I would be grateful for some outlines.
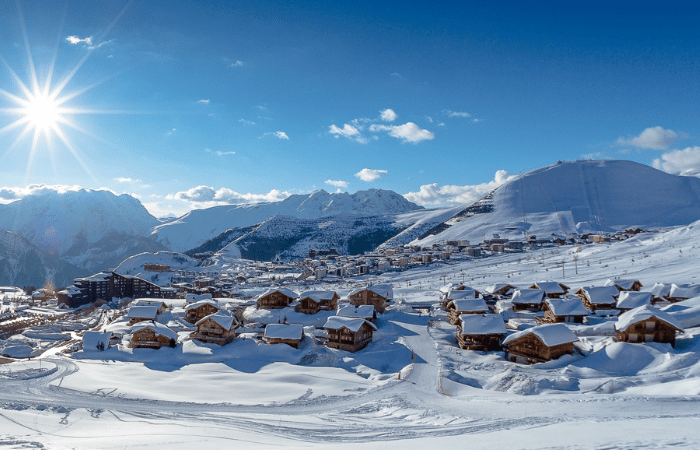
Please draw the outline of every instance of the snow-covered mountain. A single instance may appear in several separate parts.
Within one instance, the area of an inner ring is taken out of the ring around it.
[[[668,174],[645,165],[629,161],[608,160],[563,162],[523,174],[503,185],[481,200],[458,213],[432,230],[428,236],[413,242],[424,246],[438,241],[464,239],[478,241],[495,233],[503,237],[522,239],[524,234],[547,236],[551,233],[562,234],[620,230],[629,227],[653,228],[686,225],[700,219],[700,179]]]
[[[271,217],[279,215],[307,219],[312,219],[346,214],[378,215],[408,212],[422,209],[395,192],[386,190],[370,189],[352,194],[344,193],[330,193],[320,190],[307,195],[293,195],[282,201],[277,202],[242,205],[227,205],[192,211],[174,221],[156,226],[153,230],[153,235],[160,242],[174,251],[185,251],[196,247],[230,229],[255,225],[265,221]]]
[[[0,205],[0,229],[16,232],[47,253],[61,256],[75,246],[78,240],[91,244],[98,242],[107,235],[114,232],[132,236],[149,236],[150,229],[160,222],[149,213],[138,200],[126,194],[118,196],[107,190],[98,190],[83,189],[75,191],[59,192],[52,190],[42,190],[7,205]]]

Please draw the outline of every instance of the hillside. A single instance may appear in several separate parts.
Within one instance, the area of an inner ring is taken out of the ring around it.
[[[207,241],[230,229],[253,226],[277,215],[293,217],[301,219],[314,219],[345,214],[373,215],[401,213],[423,209],[394,192],[385,190],[370,189],[352,194],[344,193],[329,193],[323,190],[316,191],[307,195],[293,195],[280,202],[263,203],[242,205],[228,205],[192,211],[174,221],[156,226],[151,233],[160,242],[174,251],[186,251],[202,245]]]
[[[610,160],[563,162],[523,174],[503,185],[483,199],[444,222],[415,243],[425,246],[437,241],[461,239],[480,241],[496,232],[503,237],[522,239],[525,233],[548,237],[551,233],[566,235],[570,233],[607,232],[633,227],[652,228],[686,225],[700,218],[700,179],[673,175],[634,162]]]

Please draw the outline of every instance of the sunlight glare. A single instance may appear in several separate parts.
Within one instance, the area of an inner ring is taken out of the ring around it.
[[[22,110],[29,123],[38,131],[42,131],[47,137],[51,130],[55,128],[58,122],[61,121],[60,110],[58,102],[52,99],[47,95],[40,92],[36,92],[31,97],[27,99],[27,104]]]

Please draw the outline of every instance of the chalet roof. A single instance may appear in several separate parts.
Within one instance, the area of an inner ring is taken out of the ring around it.
[[[530,288],[544,290],[546,294],[566,294],[569,288],[562,284],[555,281],[540,281],[533,284]]]
[[[281,287],[279,288],[275,288],[269,289],[264,292],[256,297],[256,300],[270,295],[276,292],[278,292],[287,297],[292,299],[296,299],[298,297],[297,293],[287,288]]]
[[[316,303],[320,303],[322,301],[328,301],[332,300],[336,293],[335,291],[326,291],[317,290],[313,291],[307,291],[300,294],[299,297],[300,300],[306,298]]]
[[[448,309],[452,305],[457,312],[488,312],[489,308],[488,307],[483,299],[456,299],[458,300],[453,300],[448,303]]]
[[[580,299],[576,298],[566,298],[562,299],[546,299],[545,302],[549,307],[549,308],[555,316],[583,316],[588,315],[588,311],[584,306]]]
[[[130,330],[131,334],[132,334],[146,328],[148,328],[154,331],[156,335],[161,335],[167,338],[177,340],[179,336],[175,332],[166,326],[157,322],[140,322],[140,323],[133,325]]]
[[[191,303],[186,306],[185,307],[185,311],[196,309],[207,304],[212,306],[218,309],[222,309],[221,308],[217,301],[211,298],[207,298]]]
[[[131,303],[132,307],[139,306],[155,306],[160,307],[164,305],[164,303],[162,299],[154,299],[140,298],[135,300]]]
[[[211,299],[213,295],[209,294],[193,294],[189,293],[191,294],[186,294],[186,302],[188,303],[192,303],[205,299]]]
[[[649,292],[622,291],[619,296],[617,304],[617,309],[633,309],[642,306],[651,304],[651,300],[652,294]]]
[[[113,334],[110,332],[86,331],[83,336],[83,350],[97,350],[97,346],[101,343],[103,344],[105,349],[109,346],[109,341]]]
[[[506,344],[523,337],[529,334],[533,334],[541,340],[545,345],[549,347],[578,341],[578,338],[566,325],[559,323],[538,326],[517,332],[510,335],[502,342]]]
[[[470,288],[463,290],[451,290],[446,293],[445,299],[447,300],[468,299],[472,299],[476,298],[475,291]]]
[[[672,286],[671,284],[657,283],[655,283],[653,287],[650,290],[650,292],[653,296],[658,297],[667,297],[670,293]]]
[[[459,318],[463,335],[489,335],[493,334],[498,335],[505,335],[507,332],[502,316],[499,314],[463,314]]]
[[[148,319],[152,320],[156,318],[158,312],[159,306],[133,306],[129,308],[128,315],[129,319]]]
[[[362,288],[355,289],[348,293],[348,297],[349,297],[363,291],[367,290],[375,293],[389,300],[393,300],[393,287],[387,283],[383,285],[373,285]]]
[[[353,332],[357,332],[365,323],[369,325],[372,329],[376,331],[377,329],[375,325],[362,318],[355,318],[339,316],[329,316],[324,326],[325,329],[337,330],[342,328],[346,328]]]
[[[632,325],[650,318],[654,317],[664,322],[682,332],[684,331],[675,318],[668,313],[660,310],[652,306],[645,305],[626,312],[620,315],[615,325],[615,329],[619,331],[625,331]]]
[[[270,324],[265,327],[264,335],[263,338],[297,340],[301,340],[303,335],[303,326],[299,324]]]
[[[545,295],[545,291],[540,289],[519,289],[514,292],[511,301],[514,304],[527,304],[542,303]]]
[[[210,319],[214,321],[226,331],[229,331],[239,324],[237,318],[228,311],[224,310],[220,310],[215,313],[204,317],[196,322],[195,325],[198,326],[206,320]]]
[[[588,287],[582,288],[584,293],[586,297],[592,305],[601,304],[615,304],[616,300],[615,298],[619,296],[620,292],[615,286],[605,286],[603,287]]]
[[[510,284],[504,283],[497,283],[493,285],[486,288],[485,290],[488,294],[492,294],[492,295],[500,291],[502,291],[506,294],[511,290],[516,289],[516,287]]]
[[[605,286],[617,286],[621,290],[631,290],[634,284],[637,283],[642,284],[638,280],[626,279],[608,279],[604,285]]]
[[[350,305],[339,307],[336,313],[337,316],[363,318],[373,317],[375,313],[375,309],[374,305],[360,305],[358,306]]]
[[[682,284],[680,285],[672,284],[669,294],[669,297],[674,298],[684,298],[688,299],[700,296],[700,285],[690,284]]]

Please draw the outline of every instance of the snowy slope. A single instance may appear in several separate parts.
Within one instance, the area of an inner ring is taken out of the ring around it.
[[[423,245],[443,240],[462,239],[481,241],[484,237],[497,233],[504,237],[521,239],[524,233],[547,237],[550,233],[563,234],[618,230],[630,227],[654,228],[688,224],[700,218],[700,179],[672,175],[635,162],[610,160],[606,161],[581,161],[560,163],[523,174],[503,185],[481,201],[447,221],[430,236],[420,241]]]
[[[150,229],[160,222],[148,213],[138,200],[126,194],[117,196],[106,190],[81,189],[77,191],[58,192],[49,190],[43,190],[12,203],[0,206],[0,228],[18,233],[46,252],[61,255],[65,253],[80,239],[90,244],[97,242],[111,232],[133,235],[148,236]]]
[[[175,271],[182,269],[187,270],[196,270],[201,261],[191,258],[186,255],[178,253],[165,251],[154,252],[146,252],[134,255],[124,260],[116,267],[115,272],[124,275],[129,275],[136,276],[155,283],[164,287],[169,287],[171,282],[172,275],[176,273]],[[146,272],[144,268],[145,264],[152,264],[169,265],[172,271],[158,273],[150,272]]]
[[[422,209],[398,194],[385,190],[370,189],[366,191],[359,191],[353,194],[343,193],[330,194],[323,190],[316,191],[308,195],[293,195],[280,202],[264,203],[244,205],[228,205],[193,211],[171,222],[156,226],[153,230],[153,235],[157,240],[175,251],[185,251],[196,247],[230,229],[255,225],[277,215],[281,215],[305,219],[313,219],[341,214],[361,214],[365,215],[402,213]]]

